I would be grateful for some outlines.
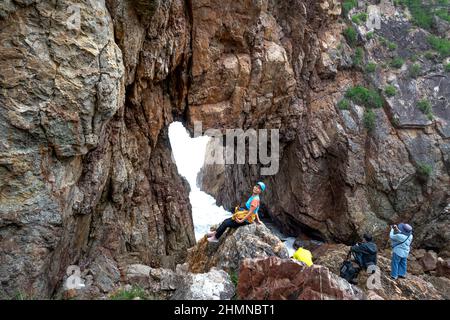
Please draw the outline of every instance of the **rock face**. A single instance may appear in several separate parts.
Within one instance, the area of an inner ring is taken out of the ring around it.
[[[449,145],[448,126],[450,122],[449,105],[449,78],[443,64],[447,60],[439,58],[436,53],[422,57],[423,52],[432,49],[428,40],[429,32],[413,26],[402,9],[385,2],[375,6],[381,12],[381,28],[374,31],[372,38],[368,38],[369,28],[347,20],[357,31],[357,46],[363,49],[362,64],[352,66],[355,49],[350,47],[341,33],[347,26],[338,20],[328,11],[324,13],[314,3],[296,2],[298,9],[289,2],[268,7],[283,36],[280,44],[286,50],[296,83],[289,110],[297,110],[295,124],[282,120],[280,129],[283,137],[280,143],[280,162],[278,174],[269,176],[260,176],[260,165],[212,165],[203,167],[198,183],[203,190],[213,195],[219,203],[230,209],[244,198],[257,180],[264,180],[268,190],[262,195],[263,213],[270,215],[286,233],[296,237],[302,232],[321,240],[350,243],[360,239],[365,231],[374,234],[378,244],[384,246],[389,224],[407,221],[415,228],[414,246],[425,247],[440,252],[450,247],[449,218],[450,186]],[[374,130],[365,129],[364,120],[367,107],[350,102],[348,108],[341,109],[336,105],[344,98],[346,90],[358,84],[373,88],[381,94],[382,108],[374,109]],[[420,100],[428,100],[432,111],[432,117],[417,106]],[[402,58],[406,62],[400,69],[390,66],[393,58]],[[389,96],[384,92],[387,85],[395,86],[396,96]],[[363,69],[370,61],[377,66],[372,74]],[[352,10],[349,16],[366,10],[365,5]],[[415,63],[420,65],[416,75],[412,70]],[[305,25],[319,32],[310,33]],[[396,49],[387,49],[391,42]]]
[[[282,259],[275,257],[255,259],[244,260],[241,266],[237,291],[239,298],[243,299],[260,300],[336,300],[360,300],[365,298],[364,293],[359,289],[338,276],[329,271],[326,267],[315,265],[307,267],[289,259]]]
[[[436,269],[438,260],[438,257],[436,253],[432,251],[427,251],[420,261],[423,267],[423,270],[426,271],[432,271]]]
[[[151,18],[136,15],[144,9],[130,1],[93,1],[62,1],[9,1],[0,7],[0,65],[2,72],[0,79],[0,191],[0,279],[3,292],[11,296],[19,292],[26,292],[35,297],[50,297],[60,284],[68,265],[77,264],[83,269],[105,254],[117,270],[119,260],[136,259],[157,268],[164,256],[182,262],[187,248],[195,243],[187,181],[179,176],[175,165],[171,160],[171,152],[167,134],[167,125],[183,112],[190,38],[190,23],[184,1],[165,1],[155,7]]]
[[[450,279],[450,259],[445,259],[439,258],[437,262],[437,275],[446,277]]]
[[[194,274],[187,272],[187,269],[180,265],[177,268],[176,272],[169,269],[154,269],[147,266],[139,265],[130,265],[127,270],[127,283],[137,285],[148,291],[157,298],[161,299],[184,300],[229,300],[234,296],[235,289],[230,277],[225,271],[213,268],[209,272],[200,274]]]
[[[288,258],[289,254],[284,244],[274,235],[270,231],[266,226],[253,223],[253,224],[226,231],[222,236],[219,243],[209,243],[205,237],[200,240],[197,245],[190,249],[188,254],[187,261],[190,271],[196,273],[202,273],[207,271],[214,267],[230,271],[238,271],[241,262],[245,259],[262,258],[272,256],[276,256],[282,258]]]

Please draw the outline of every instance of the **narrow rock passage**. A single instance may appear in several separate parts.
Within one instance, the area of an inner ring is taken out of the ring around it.
[[[207,142],[210,138],[205,136],[195,138],[191,138],[181,122],[173,122],[169,128],[169,136],[173,154],[179,173],[187,179],[191,188],[189,197],[192,207],[192,212],[194,224],[196,241],[200,240],[209,230],[212,225],[220,223],[225,219],[230,217],[231,213],[224,209],[223,206],[217,206],[215,198],[200,190],[196,183],[197,175],[203,165]],[[266,226],[281,240],[285,243],[290,255],[294,253],[293,245],[295,238],[286,236],[277,229],[275,225],[265,220]]]

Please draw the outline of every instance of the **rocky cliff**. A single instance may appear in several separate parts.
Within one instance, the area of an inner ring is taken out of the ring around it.
[[[22,291],[33,297],[50,297],[59,286],[68,265],[75,264],[82,267],[107,264],[116,269],[131,258],[155,267],[166,263],[183,261],[187,248],[195,243],[187,181],[179,176],[172,158],[167,133],[167,125],[184,114],[191,48],[191,23],[187,4],[182,1],[65,1],[7,1],[0,4],[0,64],[2,72],[0,79],[1,136],[0,155],[0,276],[3,293],[10,297]]]
[[[106,271],[119,277],[124,265],[139,262],[154,268],[172,266],[184,260],[187,251],[195,242],[187,182],[179,175],[172,160],[167,125],[176,120],[182,121],[192,132],[194,121],[202,121],[203,129],[247,128],[275,128],[280,130],[280,170],[276,175],[263,178],[269,186],[264,198],[265,210],[289,233],[307,230],[327,239],[348,242],[368,228],[380,233],[387,223],[409,218],[417,228],[418,243],[439,250],[449,246],[448,215],[443,210],[449,201],[448,74],[443,71],[442,59],[435,58],[413,83],[404,77],[406,70],[378,72],[370,79],[352,65],[352,55],[356,50],[348,45],[341,33],[348,22],[340,18],[341,6],[337,0],[241,1],[191,0],[105,0],[95,1],[49,0],[11,0],[0,3],[0,278],[2,294],[8,297],[24,292],[33,297],[51,297],[60,289],[69,264],[92,270],[93,282],[102,283]],[[372,85],[378,88],[387,82],[395,84],[400,94],[391,100],[383,95],[383,107],[375,110],[377,125],[370,134],[363,126],[364,107],[354,102],[344,111],[336,106],[348,89],[359,84]],[[258,176],[257,168],[250,166],[228,166],[219,170],[221,185],[212,182],[218,201],[229,206],[241,201]],[[389,6],[384,8],[381,35],[393,41],[406,30],[418,33],[398,11]],[[361,29],[357,39],[366,53],[365,60],[385,61],[379,38],[363,42],[367,30]],[[427,96],[432,102],[433,120],[414,109],[414,102]],[[425,164],[433,168],[421,180],[417,168]],[[405,46],[398,45],[398,54],[406,59]],[[392,35],[387,23],[399,26]]]
[[[427,30],[416,25],[415,18],[406,6],[396,6],[388,1],[365,1],[363,5],[348,9],[341,20],[337,18],[329,5],[326,20],[320,15],[311,16],[310,8],[315,7],[304,2],[295,2],[300,6],[306,4],[307,9],[287,10],[294,6],[291,2],[272,8],[271,12],[283,34],[281,44],[286,51],[296,84],[287,110],[297,112],[287,118],[295,120],[293,125],[282,119],[281,128],[290,128],[282,134],[280,149],[280,167],[277,175],[261,176],[258,165],[206,165],[197,178],[202,189],[215,196],[219,203],[230,209],[245,199],[256,180],[262,179],[267,185],[267,191],[263,195],[263,214],[269,215],[286,233],[296,236],[303,233],[321,240],[350,243],[360,239],[364,232],[373,233],[380,245],[384,247],[389,224],[407,221],[415,227],[415,246],[437,250],[448,256],[450,244],[448,205],[450,200],[449,157],[449,81],[448,22],[440,19]],[[370,30],[363,21],[372,10],[379,12],[379,27]],[[448,49],[437,50],[435,40]],[[209,152],[214,148],[211,142]]]

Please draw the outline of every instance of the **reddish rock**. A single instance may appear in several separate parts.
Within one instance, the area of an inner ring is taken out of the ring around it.
[[[425,253],[425,255],[420,259],[424,271],[431,271],[435,270],[437,265],[438,257],[436,253],[432,251],[429,251]]]
[[[360,289],[350,284],[345,280],[334,274],[326,267],[318,265],[314,265],[310,267],[306,267],[290,259],[282,259],[275,257],[270,257],[263,259],[250,259],[244,260],[241,266],[237,291],[238,295],[241,299],[272,300],[284,300],[288,299],[305,300],[328,300],[332,299],[347,300],[356,300],[365,299],[365,296]]]

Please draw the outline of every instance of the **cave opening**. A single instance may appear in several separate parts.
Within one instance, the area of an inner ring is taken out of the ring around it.
[[[206,150],[208,142],[211,138],[207,136],[203,136],[192,138],[187,130],[181,122],[174,122],[169,125],[169,137],[174,160],[178,170],[178,173],[188,181],[190,188],[189,199],[191,204],[194,229],[196,241],[199,241],[209,230],[212,225],[218,224],[231,216],[231,213],[222,206],[218,206],[214,197],[201,190],[197,182],[197,177],[205,161]],[[267,227],[279,238],[284,242],[290,255],[294,253],[293,245],[296,237],[289,237],[282,233],[278,227],[270,220],[262,218]]]
[[[181,122],[172,122],[169,127],[169,137],[174,160],[176,164],[179,174],[185,178],[188,182],[190,187],[189,199],[191,204],[195,235],[196,241],[202,238],[209,230],[210,226],[219,223],[230,216],[230,213],[221,206],[217,206],[214,198],[201,190],[196,181],[199,172],[204,162],[206,147],[210,137],[206,136],[191,138],[187,130]]]

